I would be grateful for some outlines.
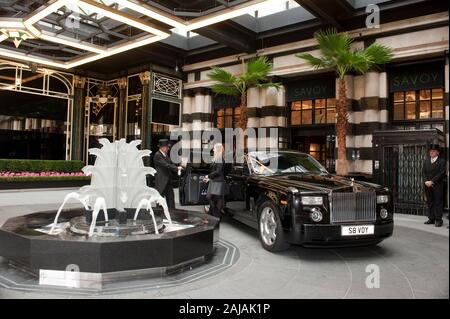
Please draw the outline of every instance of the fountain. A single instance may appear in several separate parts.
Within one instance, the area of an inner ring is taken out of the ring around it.
[[[142,141],[136,140],[128,144],[124,139],[112,143],[103,138],[98,141],[103,147],[99,149],[90,149],[89,153],[96,156],[95,166],[89,165],[83,168],[84,174],[92,176],[91,185],[82,187],[79,191],[67,194],[57,213],[49,234],[53,234],[58,223],[58,219],[63,208],[69,199],[75,199],[82,203],[86,210],[89,211],[89,206],[93,207],[91,222],[89,229],[88,236],[93,236],[95,230],[99,236],[103,233],[104,227],[96,227],[99,212],[103,211],[105,222],[109,221],[108,209],[112,209],[115,215],[126,214],[125,207],[137,207],[131,224],[136,224],[140,210],[144,205],[152,218],[155,233],[159,233],[153,209],[151,203],[157,203],[163,207],[164,214],[170,225],[172,225],[170,214],[165,200],[156,189],[148,187],[146,181],[146,175],[154,175],[156,171],[150,167],[145,167],[142,158],[150,155],[150,150],[138,150],[137,147]]]
[[[196,212],[176,209],[169,211],[165,200],[156,189],[147,186],[147,175],[153,175],[157,172],[153,168],[144,166],[143,158],[150,155],[150,150],[139,150],[140,140],[128,143],[123,139],[112,143],[106,139],[100,139],[101,148],[90,149],[89,153],[96,156],[95,164],[83,167],[84,174],[91,175],[91,184],[67,194],[57,211],[39,212],[9,219],[0,229],[0,255],[17,265],[39,275],[40,283],[76,287],[100,287],[104,277],[112,278],[115,274],[127,272],[131,275],[136,271],[155,270],[172,271],[178,267],[204,259],[214,251],[214,244],[218,239],[218,219]],[[70,209],[64,208],[69,201],[81,202],[83,209]],[[82,275],[77,277],[67,275],[68,269]]]

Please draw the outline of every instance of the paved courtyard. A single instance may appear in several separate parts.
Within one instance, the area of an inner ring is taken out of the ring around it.
[[[448,219],[444,219],[445,226],[441,228],[423,225],[424,217],[404,215],[396,215],[394,235],[377,246],[371,247],[332,249],[315,249],[293,246],[287,251],[275,254],[265,251],[261,246],[255,231],[233,220],[224,220],[221,225],[220,236],[223,247],[232,247],[237,251],[234,260],[220,271],[176,284],[163,287],[139,285],[132,289],[117,289],[107,292],[82,292],[68,289],[60,290],[42,287],[37,290],[31,285],[13,286],[0,279],[0,298],[225,298],[418,298],[449,298],[449,244]],[[0,191],[0,224],[10,217],[42,210],[56,208],[68,190],[55,191]],[[368,288],[365,282],[373,269],[380,269],[379,288]],[[190,209],[201,209],[199,206]]]

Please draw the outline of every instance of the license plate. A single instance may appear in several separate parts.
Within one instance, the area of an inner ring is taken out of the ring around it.
[[[375,226],[373,225],[356,225],[354,226],[341,226],[341,235],[344,236],[355,236],[366,235],[370,235],[374,234],[374,230]]]

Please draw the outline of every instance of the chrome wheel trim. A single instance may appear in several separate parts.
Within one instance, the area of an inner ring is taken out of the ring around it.
[[[260,231],[261,237],[264,243],[269,246],[273,246],[275,242],[276,238],[276,232],[277,224],[275,216],[275,213],[271,207],[265,207],[262,211],[260,217]]]

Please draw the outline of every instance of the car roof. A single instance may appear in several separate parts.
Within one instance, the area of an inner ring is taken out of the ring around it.
[[[246,154],[254,152],[270,152],[275,153],[273,152],[282,153],[292,153],[305,155],[309,155],[309,154],[295,150],[285,149],[277,149],[275,150],[269,151],[271,150],[260,150],[250,151],[250,152],[247,150],[243,153]],[[200,153],[200,155],[203,151],[204,150],[200,150],[196,149],[197,150],[192,150],[189,152],[193,154],[196,153]]]
[[[258,151],[260,150],[254,151],[249,152],[263,152],[280,153],[291,153],[305,155],[309,155],[309,154],[302,152],[294,150],[284,149],[276,149],[278,150],[268,151],[264,150]],[[248,154],[248,152],[245,153]]]

